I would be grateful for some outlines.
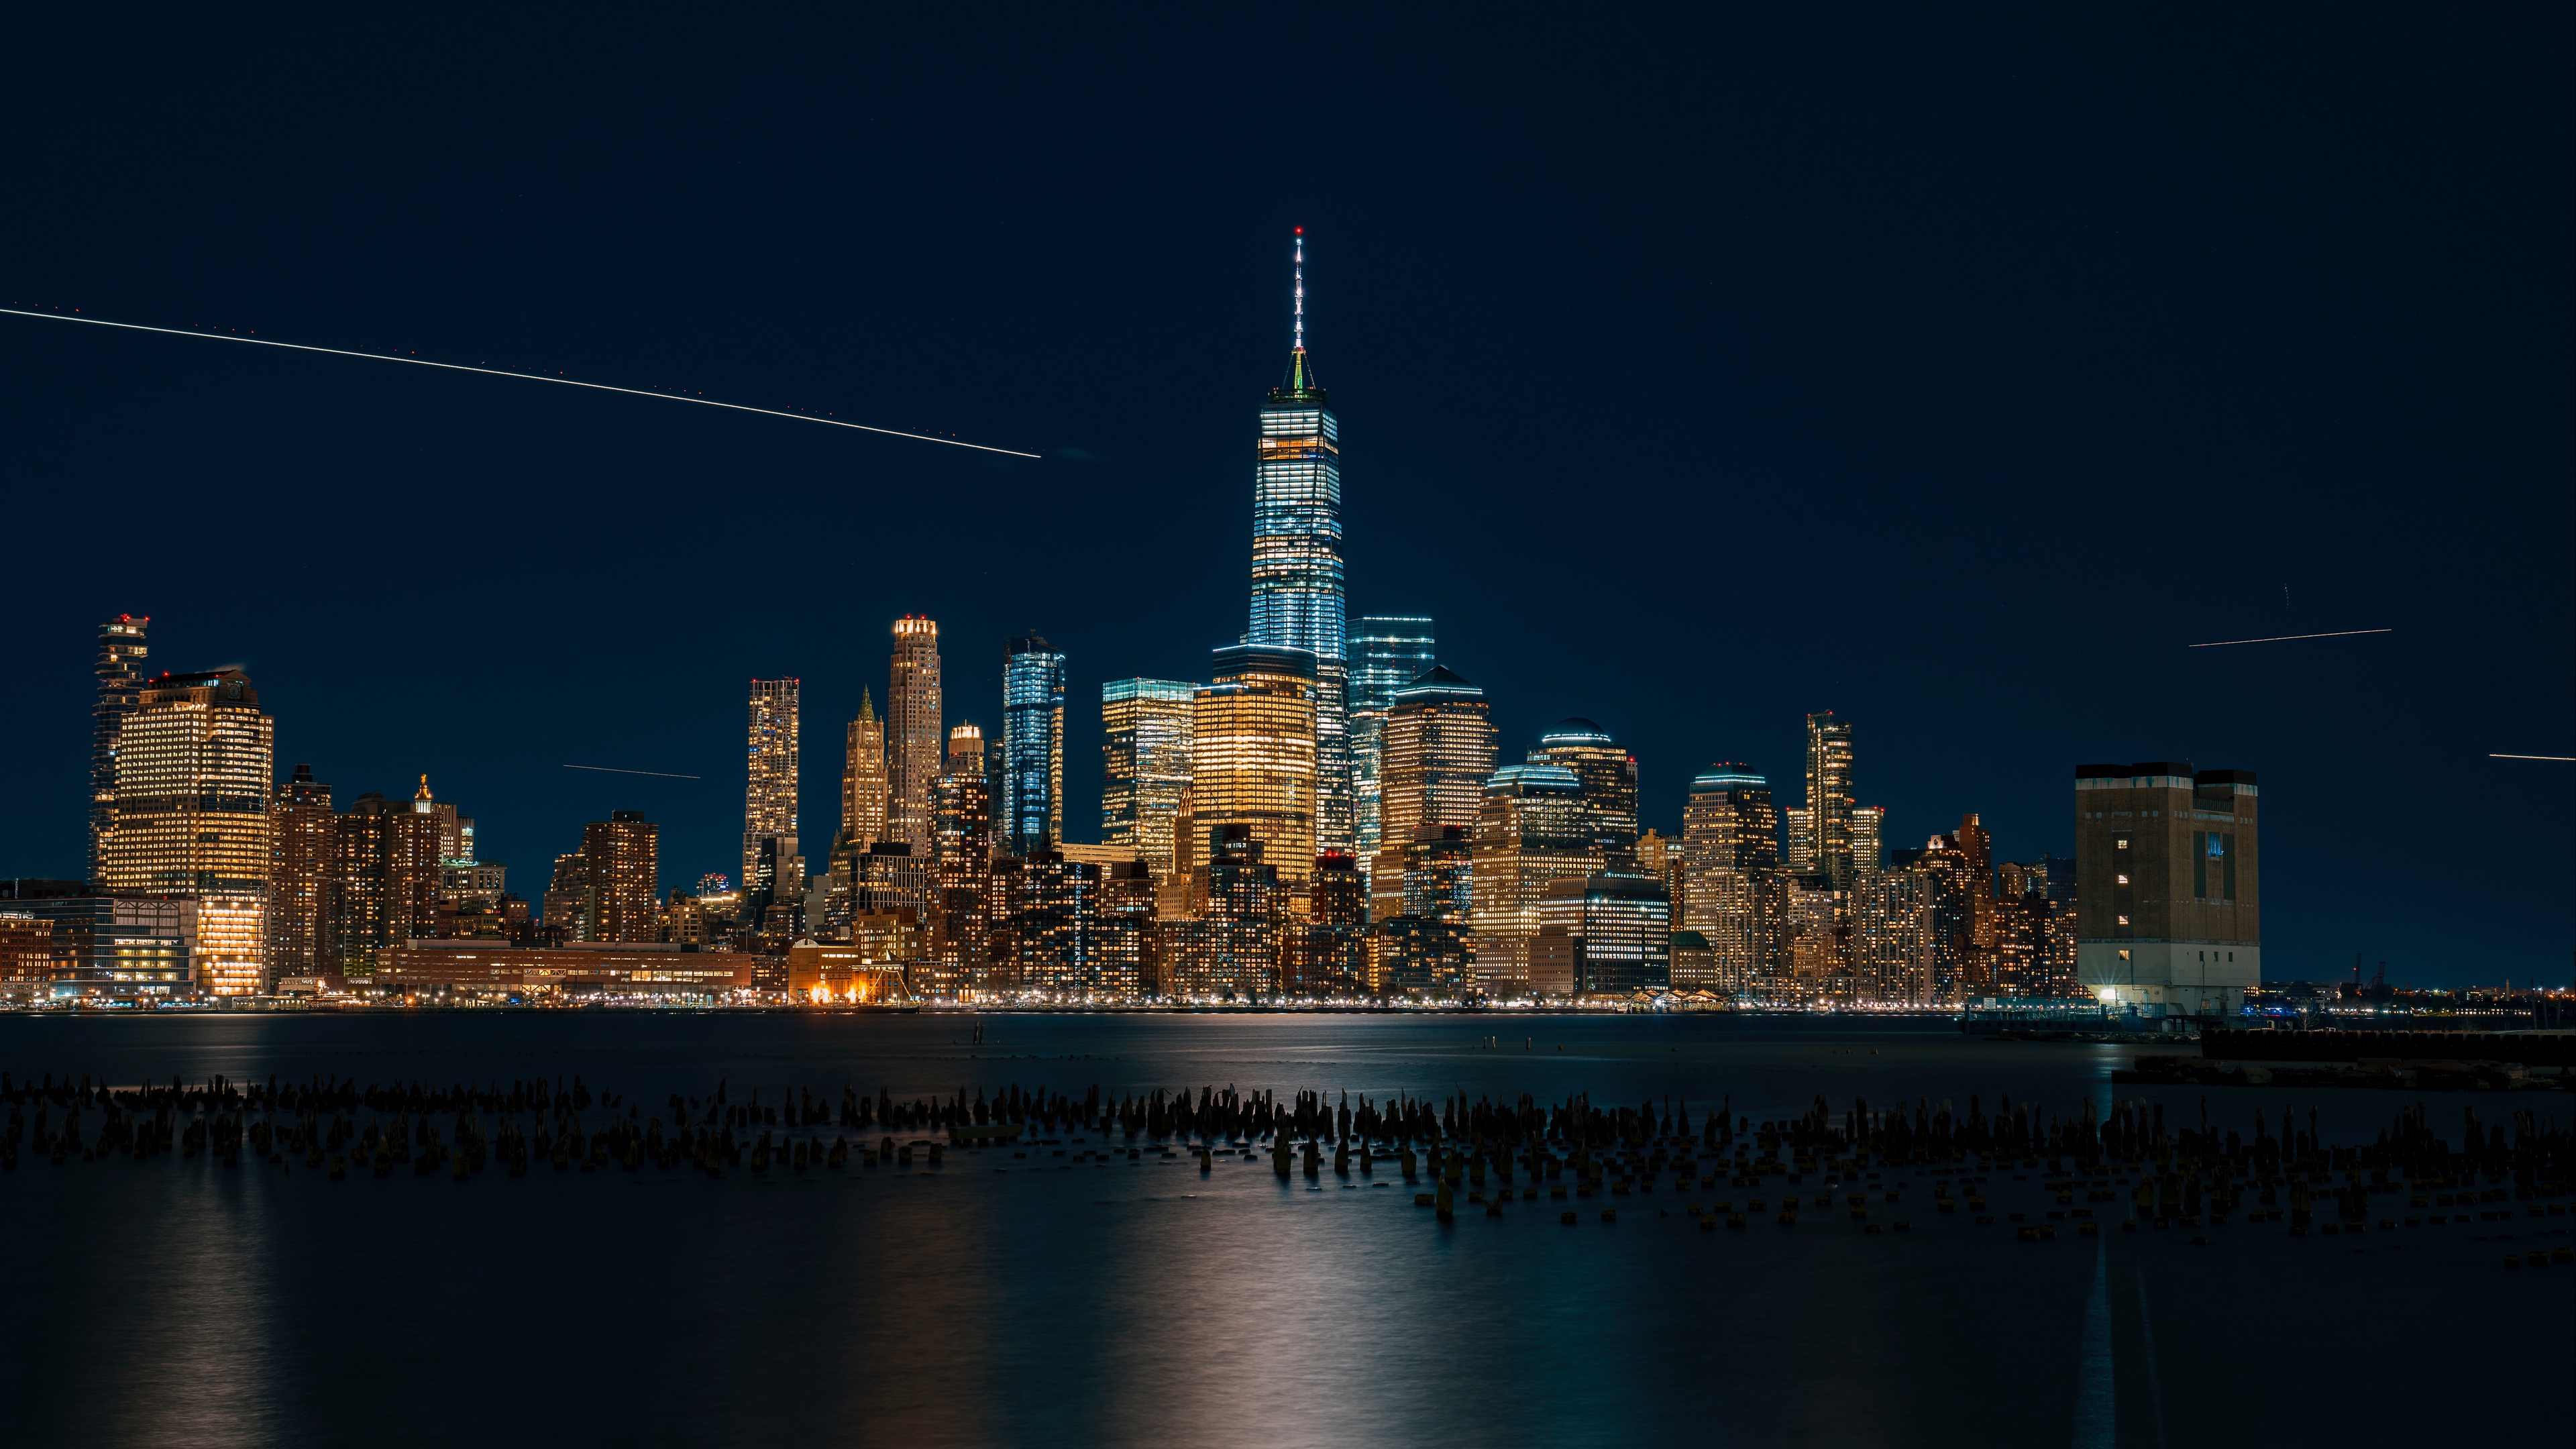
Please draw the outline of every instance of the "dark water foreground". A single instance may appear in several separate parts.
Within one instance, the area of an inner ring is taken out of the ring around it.
[[[1084,1163],[1053,1149],[950,1151],[944,1166],[704,1176],[691,1170],[353,1177],[176,1155],[55,1165],[32,1153],[0,1180],[8,1291],[0,1326],[10,1444],[340,1443],[1517,1444],[1749,1443],[2167,1446],[2563,1435],[2575,1266],[2505,1271],[2503,1253],[2575,1243],[2563,1218],[2295,1239],[2277,1224],[2078,1237],[2036,1243],[1931,1207],[1930,1182],[1901,1172],[1908,1232],[1868,1234],[1836,1213],[1710,1233],[1682,1209],[1742,1189],[1525,1204],[1440,1225],[1397,1176],[1277,1180],[1266,1159]],[[1967,1041],[1940,1023],[1790,1018],[989,1016],[980,1047],[968,1017],[530,1016],[111,1018],[0,1017],[0,1070],[80,1077],[493,1081],[578,1074],[653,1111],[668,1094],[884,1091],[897,1098],[1019,1087],[1121,1093],[1196,1087],[1633,1102],[1671,1096],[1761,1119],[1919,1098],[2106,1110],[2125,1048]],[[2121,1088],[2181,1121],[2251,1129],[2254,1110],[2315,1109],[2328,1141],[2365,1140],[2414,1096]],[[2463,1105],[2561,1114],[2567,1097],[2425,1101],[2435,1129],[2455,1136]],[[2054,1203],[2001,1169],[1987,1189],[1999,1214]]]

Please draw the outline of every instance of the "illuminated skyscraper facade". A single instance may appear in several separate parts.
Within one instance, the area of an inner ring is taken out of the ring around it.
[[[862,847],[888,838],[888,780],[884,725],[874,712],[870,693],[863,688],[860,714],[847,725],[841,809],[840,833]]]
[[[1423,826],[1472,826],[1496,763],[1496,737],[1484,691],[1450,670],[1436,666],[1395,693],[1384,729],[1381,777],[1381,850],[1372,870],[1372,899],[1386,899],[1402,866],[1400,854]]]
[[[1136,678],[1106,682],[1102,688],[1104,782],[1101,821],[1103,843],[1122,848],[1145,861],[1155,881],[1169,881],[1175,872],[1177,822],[1194,773],[1193,683]]]
[[[1637,870],[1639,777],[1636,758],[1614,743],[1610,735],[1592,720],[1569,717],[1545,734],[1539,746],[1528,753],[1529,763],[1558,765],[1570,771],[1581,781],[1583,798],[1604,862],[1601,868],[1615,874]]]
[[[1345,585],[1341,543],[1338,425],[1323,388],[1315,380],[1303,341],[1302,234],[1296,250],[1292,350],[1287,375],[1259,411],[1249,645],[1300,651],[1313,659],[1310,689],[1316,764],[1312,844],[1348,850],[1353,836],[1354,803],[1348,733]],[[1285,876],[1293,869],[1301,880],[1309,868],[1272,848],[1269,858]]]
[[[1227,826],[1242,826],[1285,886],[1302,888],[1316,856],[1317,758],[1315,656],[1301,649],[1239,644],[1214,651],[1213,684],[1194,689],[1192,820],[1203,841]]]
[[[761,857],[760,841],[771,836],[790,843],[780,855],[791,855],[798,830],[800,683],[797,679],[754,680],[750,684],[748,711],[747,781],[742,854],[744,878],[749,880]],[[791,879],[777,882],[779,891],[802,893],[802,869],[798,859]],[[779,867],[782,875],[790,873],[783,858]]]
[[[582,849],[588,930],[584,939],[608,942],[641,942],[659,939],[658,882],[658,826],[644,820],[640,811],[616,810],[608,821],[585,825]]]
[[[1010,640],[1006,647],[1004,683],[1004,729],[1000,762],[1003,848],[1023,857],[1050,847],[1062,840],[1064,767],[1065,657],[1034,632]]]
[[[150,617],[119,615],[100,624],[96,669],[98,692],[93,707],[93,750],[90,817],[91,835],[87,880],[97,882],[106,879],[106,840],[114,824],[118,741],[123,719],[140,706],[144,683],[143,662],[149,654],[145,636]]]
[[[933,794],[934,855],[930,865],[932,900],[926,924],[930,935],[931,989],[946,996],[984,984],[990,959],[990,890],[994,845],[991,796],[981,729],[965,722],[951,730],[946,767],[936,781]]]
[[[1779,859],[1776,815],[1766,778],[1741,764],[1720,763],[1694,778],[1686,806],[1682,847],[1683,913],[1678,926],[1701,934],[1714,954],[1713,969],[1730,990],[1749,990],[1778,971],[1789,881]]]
[[[1806,865],[1812,873],[1828,877],[1836,890],[1850,890],[1856,877],[1853,811],[1857,804],[1855,792],[1852,726],[1829,711],[1807,716],[1806,778],[1807,782],[1806,822],[1809,857]]]
[[[1532,763],[1501,767],[1488,779],[1472,831],[1472,913],[1477,975],[1488,990],[1512,996],[1527,993],[1530,981],[1530,949],[1540,926],[1539,905],[1556,880],[1583,880],[1601,871],[1602,854],[1592,813],[1586,808],[1582,780],[1571,770],[1556,764]]]
[[[944,767],[942,728],[943,704],[937,626],[931,619],[907,615],[894,623],[886,729],[889,783],[889,838],[914,846],[917,853],[927,858],[935,844],[931,815],[932,786]]]
[[[156,678],[142,688],[137,706],[121,719],[115,751],[114,807],[101,875],[106,894],[188,895],[199,900],[195,954],[197,980],[216,994],[257,994],[265,971],[265,924],[271,859],[269,798],[273,785],[273,721],[259,709],[257,693],[241,670],[226,670]]]
[[[1381,847],[1380,781],[1384,723],[1396,692],[1433,667],[1436,661],[1434,620],[1421,616],[1363,616],[1351,644],[1353,665],[1348,717],[1354,796],[1354,852],[1365,870]]]
[[[327,955],[327,910],[336,857],[336,822],[329,785],[314,781],[310,765],[297,764],[289,781],[276,784],[271,797],[270,840],[271,860],[266,937],[266,984],[270,990],[280,978],[324,974],[334,969]]]

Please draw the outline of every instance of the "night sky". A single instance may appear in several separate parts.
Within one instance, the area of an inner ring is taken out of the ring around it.
[[[738,868],[745,680],[804,679],[804,839],[829,844],[846,721],[866,685],[883,701],[891,619],[926,612],[941,623],[951,714],[997,730],[1002,641],[1034,626],[1070,656],[1068,834],[1097,840],[1101,680],[1193,677],[1246,626],[1254,410],[1287,361],[1290,228],[1307,227],[1310,347],[1342,422],[1350,611],[1434,614],[1443,662],[1489,690],[1508,760],[1560,716],[1593,717],[1641,756],[1648,824],[1676,832],[1689,777],[1715,759],[1750,761],[1795,801],[1806,711],[1854,720],[1860,791],[1902,847],[1980,811],[2009,858],[2072,850],[2075,763],[2169,757],[2261,772],[2268,976],[2336,976],[2359,954],[2418,984],[2568,979],[2576,892],[2576,767],[2487,756],[2576,753],[2570,9],[2036,7],[1979,18],[1807,6],[1749,19],[1558,10],[1322,8],[675,12],[27,11],[0,118],[10,197],[0,302],[789,406],[1043,453],[1034,463],[660,401],[0,316],[0,450],[14,707],[0,714],[0,873],[80,873],[96,623],[148,613],[156,669],[246,665],[277,722],[279,769],[307,760],[343,800],[429,775],[531,898],[585,821],[631,807],[662,823],[664,885]],[[2395,633],[2205,651],[2199,641],[2375,627]],[[697,782],[569,772],[566,763],[695,774]]]

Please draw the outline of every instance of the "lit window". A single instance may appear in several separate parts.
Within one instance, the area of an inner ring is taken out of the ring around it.
[[[2125,874],[2116,874],[2115,879],[2116,883],[2122,885],[2126,885],[2130,883],[2129,877]]]
[[[2130,923],[2130,918],[2124,915],[2117,916],[2117,924],[2127,927]]]
[[[2125,837],[2121,837],[2116,840],[2115,844],[2116,848],[2124,850],[2129,848],[2129,840]]]

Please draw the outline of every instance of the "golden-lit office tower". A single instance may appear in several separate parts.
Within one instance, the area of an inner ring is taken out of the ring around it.
[[[1852,729],[1850,723],[1827,711],[1807,716],[1806,803],[1809,850],[1808,872],[1828,876],[1836,890],[1849,890],[1856,873],[1852,813],[1857,803],[1855,794]]]
[[[641,811],[616,810],[607,821],[585,825],[582,852],[588,905],[586,911],[590,928],[584,939],[612,942],[652,941],[658,938],[658,826],[644,820]]]
[[[1472,855],[1472,923],[1478,979],[1490,990],[1513,996],[1526,994],[1530,980],[1530,949],[1539,927],[1539,907],[1549,885],[1557,880],[1586,878],[1601,871],[1604,856],[1595,818],[1585,802],[1582,780],[1570,769],[1559,764],[1530,763],[1503,767],[1490,777],[1470,836]]]
[[[1715,953],[1718,978],[1743,991],[1773,973],[1781,934],[1786,881],[1778,859],[1775,813],[1766,777],[1739,763],[1720,762],[1694,778],[1685,810],[1682,862],[1684,916],[1680,928],[1700,932]]]
[[[1286,890],[1301,895],[1316,854],[1316,781],[1314,659],[1306,650],[1238,644],[1214,650],[1214,683],[1193,690],[1194,765],[1191,810],[1197,840],[1212,840],[1227,827],[1243,825]]]
[[[842,784],[840,834],[862,847],[888,838],[888,777],[884,726],[874,712],[870,694],[863,688],[860,714],[847,725],[845,763]]]
[[[444,823],[423,775],[407,807],[387,809],[382,819],[385,838],[384,944],[398,946],[411,940],[433,938],[436,933],[436,914],[444,883],[443,857]]]
[[[1685,896],[1684,856],[1681,839],[1675,837],[1666,837],[1651,828],[1641,832],[1638,845],[1638,872],[1665,883],[1675,922],[1681,922],[1686,915]]]
[[[1613,742],[1609,734],[1593,721],[1577,717],[1560,721],[1527,756],[1528,763],[1562,766],[1572,772],[1582,785],[1584,804],[1592,816],[1604,863],[1599,869],[1629,874],[1637,869],[1639,775],[1636,757]]]
[[[271,795],[270,826],[271,863],[266,932],[266,986],[271,990],[280,978],[326,974],[336,969],[327,952],[329,938],[327,912],[336,865],[336,822],[329,785],[313,781],[310,764],[296,764],[290,780],[276,785]]]
[[[143,662],[149,654],[146,639],[149,616],[118,615],[100,624],[96,672],[99,689],[93,706],[93,752],[90,820],[91,834],[87,881],[100,882],[106,878],[106,841],[114,823],[117,748],[123,719],[139,707],[145,684]]]
[[[1865,879],[1883,869],[1885,807],[1881,806],[1855,807],[1852,813],[1852,829],[1855,871],[1857,877]]]
[[[950,731],[947,762],[933,789],[935,855],[931,865],[935,895],[927,915],[934,988],[949,996],[978,984],[989,967],[991,938],[990,896],[994,839],[991,796],[982,732],[972,723],[961,723]]]
[[[1810,811],[1802,806],[1791,806],[1782,811],[1785,841],[1781,856],[1782,868],[1792,875],[1812,874],[1816,871],[1814,842],[1810,822]]]
[[[1422,827],[1471,826],[1483,801],[1485,782],[1495,771],[1496,737],[1484,692],[1448,668],[1435,666],[1395,693],[1383,728],[1379,777],[1381,854],[1371,871],[1373,900],[1386,897],[1390,883],[1378,877],[1402,870],[1403,852]]]
[[[1194,685],[1186,682],[1134,678],[1105,682],[1102,689],[1104,783],[1101,815],[1103,843],[1124,848],[1146,862],[1156,881],[1170,880],[1176,872],[1176,828],[1193,773]]]
[[[943,704],[937,626],[930,618],[906,615],[894,623],[888,711],[886,721],[889,787],[888,838],[912,845],[926,858],[936,846],[931,800],[934,783],[944,768],[942,733]]]
[[[2153,1014],[2224,1015],[2237,1011],[2245,990],[2260,983],[2258,788],[2254,771],[2193,769],[2188,761],[2079,765],[2076,777],[2078,972],[2083,987],[2100,999]]]
[[[791,679],[750,680],[747,717],[747,780],[742,853],[744,879],[749,881],[760,859],[763,838],[795,839],[798,835],[799,740],[801,681]],[[801,860],[792,871],[782,859],[778,873],[792,877],[775,882],[781,898],[802,892]]]
[[[1961,827],[1949,837],[1965,861],[1971,888],[1967,891],[1968,930],[1966,975],[1974,985],[1991,988],[1996,976],[2002,923],[1996,898],[1992,841],[1976,813],[1963,814]]]
[[[156,678],[142,689],[139,705],[120,724],[115,763],[115,802],[102,882],[107,894],[189,895],[200,900],[194,961],[198,981],[217,995],[248,995],[260,992],[266,967],[264,930],[271,861],[269,799],[273,778],[273,720],[259,709],[257,692],[241,671],[231,669]]]

